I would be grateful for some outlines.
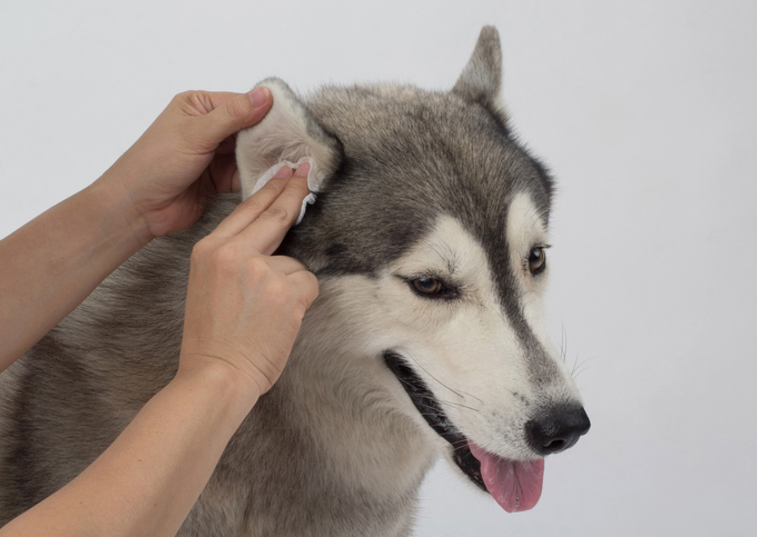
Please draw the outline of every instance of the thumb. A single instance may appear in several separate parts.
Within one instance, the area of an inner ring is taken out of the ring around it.
[[[219,144],[224,140],[242,129],[260,122],[272,106],[272,97],[269,88],[261,86],[248,93],[235,96],[226,100],[219,106],[203,117],[203,131],[209,142],[215,145]]]

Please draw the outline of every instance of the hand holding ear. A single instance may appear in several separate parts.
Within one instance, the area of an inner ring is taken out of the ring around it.
[[[214,231],[195,245],[192,255],[185,314],[184,332],[179,371],[213,365],[229,366],[258,395],[265,393],[279,377],[288,358],[305,312],[318,295],[318,280],[302,263],[289,257],[271,256],[298,215],[303,200],[309,193],[306,180],[309,164],[303,164],[292,178],[292,169],[285,167],[259,191],[237,207]]]
[[[195,223],[202,214],[208,198],[214,194],[239,189],[239,180],[234,153],[235,135],[240,130],[258,123],[272,106],[272,94],[266,87],[260,87],[247,94],[220,92],[189,91],[177,95],[162,113],[137,141],[100,179],[125,197],[144,221],[145,233],[151,238],[186,229]]]

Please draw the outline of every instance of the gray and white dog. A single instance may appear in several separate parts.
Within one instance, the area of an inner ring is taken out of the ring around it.
[[[549,270],[545,255],[553,180],[513,137],[500,102],[501,54],[497,30],[485,27],[467,66],[450,92],[429,92],[407,86],[383,85],[325,89],[303,101],[279,80],[268,79],[276,104],[263,122],[238,136],[238,160],[246,197],[264,171],[278,162],[312,158],[317,199],[300,224],[289,232],[279,252],[300,259],[320,278],[321,294],[306,316],[287,368],[274,388],[257,403],[228,446],[214,474],[178,535],[185,536],[398,536],[410,534],[420,483],[439,453],[509,512],[531,508],[540,497],[544,456],[571,447],[590,427],[572,378],[545,334],[541,302]],[[188,231],[152,242],[109,277],[85,302],[2,376],[0,426],[0,525],[54,492],[90,464],[176,371],[182,334],[184,298],[191,250],[239,201],[239,195],[217,198],[201,221]]]

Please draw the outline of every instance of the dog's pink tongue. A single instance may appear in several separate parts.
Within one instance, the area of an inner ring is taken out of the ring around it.
[[[541,496],[544,468],[544,460],[518,462],[501,458],[487,452],[469,440],[469,445],[471,452],[481,463],[481,472],[484,483],[488,491],[501,507],[509,512],[523,511],[533,508]]]

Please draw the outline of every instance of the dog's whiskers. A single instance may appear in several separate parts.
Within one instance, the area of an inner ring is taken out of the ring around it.
[[[597,357],[591,357],[583,360],[579,362],[577,355],[575,361],[573,369],[571,373],[574,379],[577,379],[578,376],[587,369],[587,364],[591,361]]]
[[[587,363],[594,358],[579,360],[578,352],[575,357],[573,365],[571,369],[571,375],[574,380],[577,379],[578,375],[584,371]],[[567,363],[567,337],[564,324],[562,326],[562,332],[560,349],[560,353],[563,361]]]
[[[414,362],[427,374],[440,385],[450,391],[456,395],[463,400],[467,399],[465,398],[466,392],[461,393],[451,388],[442,382],[432,374],[416,359],[410,354],[405,354]],[[481,399],[469,393],[466,394],[482,403],[484,402]],[[469,408],[473,410],[477,410],[467,406],[464,408]]]
[[[563,362],[567,362],[567,337],[564,323],[561,323],[562,329],[561,337],[560,354],[562,358]]]

